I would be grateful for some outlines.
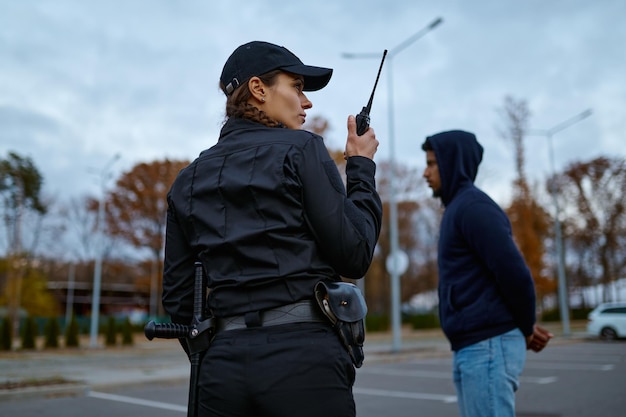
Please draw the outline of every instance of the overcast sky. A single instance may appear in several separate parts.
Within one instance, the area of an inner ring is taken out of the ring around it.
[[[626,156],[626,2],[622,0],[560,0],[392,1],[357,0],[335,1],[120,0],[98,1],[70,0],[0,0],[0,154],[4,159],[10,150],[31,158],[45,178],[45,192],[65,198],[85,193],[99,195],[99,174],[118,152],[122,157],[111,168],[115,177],[139,162],[165,158],[192,159],[216,141],[223,119],[224,97],[217,85],[223,64],[234,48],[251,40],[264,40],[286,46],[308,64],[335,68],[333,77],[326,89],[308,94],[314,105],[308,115],[328,118],[332,127],[326,139],[333,148],[343,148],[347,115],[357,113],[368,100],[380,59],[344,59],[342,52],[382,53],[384,49],[392,50],[440,16],[444,22],[385,63],[373,106],[371,123],[381,143],[376,160],[389,158],[389,69],[394,86],[393,97],[396,160],[424,169],[424,156],[419,147],[426,135],[457,128],[473,131],[486,149],[479,184],[503,204],[507,199],[514,172],[513,148],[499,137],[497,128],[504,124],[498,111],[507,95],[528,101],[533,129],[548,129],[590,108],[593,115],[553,136],[557,170],[576,160],[588,160],[599,155]],[[550,172],[546,138],[528,137],[525,169],[533,179],[545,179]]]

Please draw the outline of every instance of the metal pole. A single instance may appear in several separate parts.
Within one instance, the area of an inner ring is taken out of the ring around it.
[[[398,259],[393,255],[398,253],[399,245],[398,230],[396,184],[395,177],[395,169],[396,165],[395,156],[395,137],[394,120],[393,97],[393,56],[389,56],[388,61],[388,130],[389,150],[390,154],[389,159],[390,163],[389,178],[390,193],[389,200],[389,215],[390,253],[392,257],[392,267],[390,272],[391,284],[391,300],[392,308],[391,312],[392,332],[392,351],[395,352],[399,351],[401,347],[401,323],[400,306],[401,302],[400,289],[400,275],[397,263]]]
[[[549,156],[553,180],[550,190],[555,210],[555,219],[554,223],[555,233],[555,254],[557,266],[558,290],[558,294],[561,318],[564,336],[570,336],[569,301],[565,268],[565,255],[563,245],[562,231],[560,219],[560,209],[558,201],[556,185],[554,180],[556,177],[556,169],[552,137],[557,133],[586,118],[592,114],[591,108],[583,112],[552,127],[544,130],[530,129],[531,134],[537,134],[546,136],[549,148]]]
[[[92,306],[90,332],[90,347],[94,348],[98,346],[97,338],[98,336],[100,302],[101,284],[101,276],[103,252],[103,229],[102,225],[104,221],[104,193],[105,191],[103,183],[102,194],[99,200],[97,219],[97,239],[98,243],[96,249],[96,256],[95,260],[93,284]]]
[[[397,202],[395,174],[395,140],[394,121],[393,98],[393,57],[440,24],[444,20],[439,17],[388,52],[387,57],[388,91],[388,136],[390,154],[389,159],[390,163],[389,180],[390,195],[389,200],[389,221],[390,255],[392,258],[392,267],[390,271],[391,285],[391,310],[392,332],[392,352],[400,351],[401,345],[400,286],[400,277],[398,261],[399,240],[398,235]],[[364,54],[343,53],[344,58],[367,58],[378,57],[381,55],[368,53]]]
[[[74,287],[75,285],[75,265],[72,261],[69,266],[68,279],[68,283],[66,297],[66,302],[65,327],[66,333],[69,326],[69,324],[72,318],[73,314]]]
[[[105,212],[106,182],[108,178],[110,168],[115,161],[120,157],[117,153],[102,171],[100,175],[101,195],[99,199],[97,218],[97,242],[95,263],[94,270],[93,286],[92,305],[90,331],[90,347],[94,348],[98,346],[98,339],[100,304],[101,283],[104,242],[103,244],[104,232]]]
[[[553,179],[551,186],[551,193],[555,210],[555,223],[554,221],[555,234],[558,286],[560,313],[564,336],[570,336],[569,306],[567,294],[568,294],[566,280],[561,226],[560,217],[560,208],[558,202],[555,179],[556,173],[554,158],[554,153],[552,141],[552,133],[548,133],[547,137],[549,146],[549,154]]]

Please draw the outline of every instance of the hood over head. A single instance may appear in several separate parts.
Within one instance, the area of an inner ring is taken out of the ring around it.
[[[479,143],[473,133],[460,130],[452,130],[435,134],[426,138],[426,143],[427,141],[435,152],[441,183],[441,190],[440,194],[443,204],[446,205],[452,200],[458,190],[464,185],[473,184],[477,174],[479,165],[481,163],[483,154],[483,148]]]

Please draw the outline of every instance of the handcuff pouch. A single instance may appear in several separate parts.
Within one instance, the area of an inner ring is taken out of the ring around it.
[[[329,282],[319,281],[315,287],[315,297],[323,313],[328,317],[336,331],[342,343],[347,350],[355,367],[357,368],[361,367],[364,359],[363,345],[365,336],[364,323],[367,310],[367,306],[363,295],[360,289],[355,285],[351,283],[341,281],[335,282]]]

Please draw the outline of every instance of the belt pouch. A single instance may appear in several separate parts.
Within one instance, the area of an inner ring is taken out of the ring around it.
[[[327,282],[319,281],[315,287],[315,297],[321,309],[330,320],[339,336],[341,341],[347,350],[355,367],[357,368],[361,367],[364,358],[363,345],[365,335],[364,326],[364,322],[367,311],[367,306],[363,294],[357,286],[351,283],[341,281],[337,282]]]

